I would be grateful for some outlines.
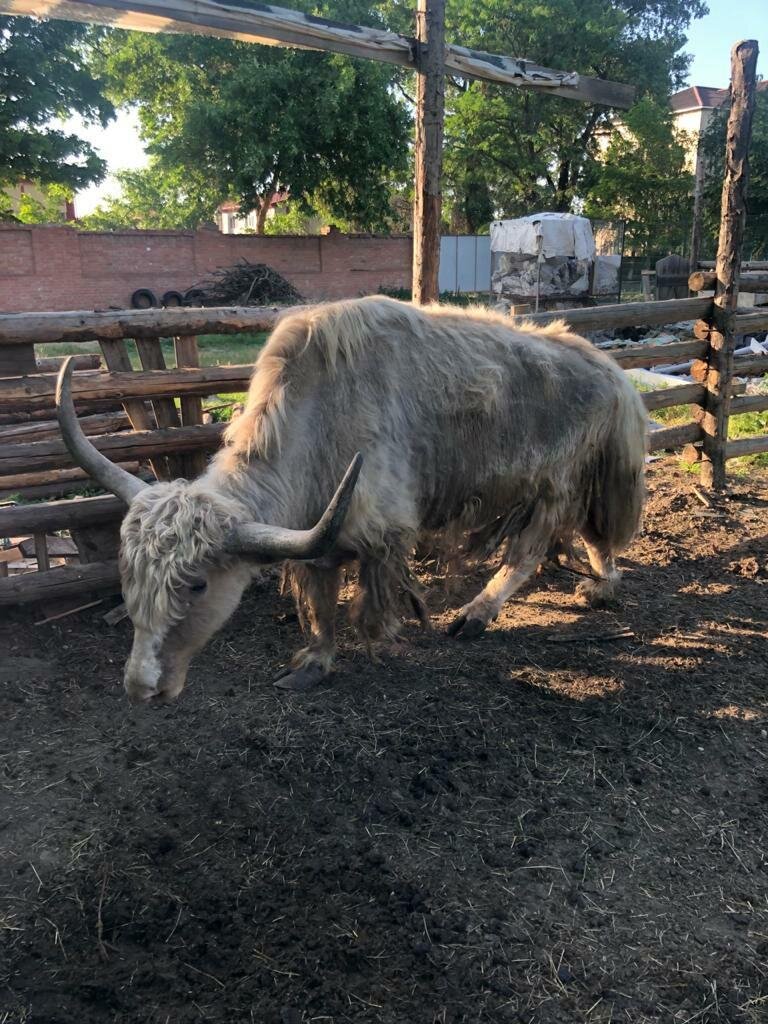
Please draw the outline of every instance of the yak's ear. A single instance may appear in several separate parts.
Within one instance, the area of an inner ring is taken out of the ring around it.
[[[56,390],[56,409],[61,432],[66,445],[75,462],[106,489],[129,504],[136,495],[148,485],[143,482],[110,461],[88,440],[79,424],[71,393],[71,378],[74,367],[74,356],[70,356],[64,362],[59,373]]]
[[[350,464],[336,492],[318,523],[310,530],[295,530],[259,523],[248,523],[234,528],[224,544],[229,553],[250,556],[259,561],[272,562],[287,560],[312,560],[322,557],[331,551],[343,526],[364,459],[358,451]]]

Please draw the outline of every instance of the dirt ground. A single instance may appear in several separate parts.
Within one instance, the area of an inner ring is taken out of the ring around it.
[[[613,610],[585,611],[572,596],[576,577],[547,568],[485,636],[473,642],[450,641],[440,628],[480,579],[467,577],[450,597],[440,579],[430,582],[436,632],[426,636],[409,623],[403,649],[374,667],[344,626],[339,670],[331,683],[308,695],[283,696],[270,685],[273,673],[300,643],[290,604],[270,587],[252,590],[227,630],[202,654],[178,703],[166,708],[132,708],[118,680],[131,638],[128,623],[107,627],[98,608],[42,627],[19,615],[0,626],[0,1024],[183,1024],[205,1020],[219,1024],[403,1024],[627,1022],[767,1022],[768,1007],[768,475],[741,481],[708,508],[694,495],[695,478],[670,463],[652,465],[646,531],[624,558],[625,589]]]

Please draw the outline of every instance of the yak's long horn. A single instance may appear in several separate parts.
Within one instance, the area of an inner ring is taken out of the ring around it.
[[[71,378],[74,367],[74,355],[65,360],[58,375],[56,391],[56,402],[57,416],[64,441],[74,461],[102,486],[129,504],[135,495],[147,485],[107,459],[86,437],[79,423],[72,399],[71,386]]]
[[[342,481],[322,517],[312,529],[298,530],[258,523],[251,523],[235,527],[224,546],[232,553],[251,556],[265,562],[288,560],[309,560],[321,558],[333,548],[343,525],[359,475],[363,459],[361,454],[357,453],[350,464]]]

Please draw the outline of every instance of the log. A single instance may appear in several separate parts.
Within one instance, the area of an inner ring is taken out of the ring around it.
[[[251,364],[231,366],[221,366],[145,371],[111,372],[73,374],[72,391],[77,407],[81,408],[83,403],[98,400],[124,402],[130,399],[230,393],[247,390],[254,369]],[[7,409],[32,410],[50,408],[55,398],[56,375],[34,375],[0,380],[0,407]]]
[[[759,454],[768,452],[768,434],[728,441],[725,447],[725,457],[727,460],[740,457]]]
[[[0,579],[0,606],[27,604],[57,599],[87,592],[120,591],[118,562],[111,561],[90,564],[57,567],[45,572],[32,572],[19,574]]]
[[[768,331],[768,307],[767,309],[758,312],[750,313],[739,313],[733,319],[733,330],[736,336]]]
[[[752,394],[732,398],[730,406],[730,416],[751,412],[760,412],[768,410],[768,394]]]
[[[757,293],[763,293],[768,292],[768,273],[746,272],[740,275],[739,289],[744,292]],[[715,271],[696,271],[689,276],[689,287],[691,291],[701,291],[715,289],[717,282],[717,276]]]
[[[416,23],[417,101],[415,125],[415,180],[414,189],[412,294],[414,303],[421,305],[438,301],[439,291],[438,281],[442,200],[441,185],[445,93],[445,0],[417,0]]]
[[[57,420],[42,420],[15,425],[0,428],[0,445],[12,443],[19,441],[37,441],[60,437],[60,428]],[[80,417],[80,425],[86,435],[93,435],[115,432],[130,428],[130,421],[123,411]]]
[[[112,461],[142,460],[156,456],[199,450],[215,450],[219,445],[227,423],[214,423],[208,425],[129,432],[91,437],[91,443]],[[0,474],[5,474],[45,470],[72,465],[71,456],[62,439],[13,445],[0,453]]]
[[[78,558],[77,546],[70,539],[56,536],[49,536],[44,532],[37,531],[33,539],[22,540],[19,544],[19,548],[24,558],[38,557],[41,543],[37,538],[43,538],[45,542],[45,547],[48,558]]]
[[[745,261],[741,263],[741,268],[742,272],[761,271],[768,271],[768,261],[759,261]],[[714,270],[716,265],[715,260],[700,260],[697,267],[704,270]]]
[[[143,370],[166,370],[166,365],[159,339],[136,339],[136,346]],[[157,426],[161,428],[178,427],[182,425],[180,417],[173,398],[154,398],[152,405]],[[168,480],[183,476],[185,472],[185,465],[183,460],[174,454],[168,454],[167,459]]]
[[[758,376],[768,372],[768,355],[745,355],[737,357],[733,360],[733,373],[737,376]]]
[[[271,330],[279,316],[291,308],[265,307],[225,307],[205,309],[181,307],[177,308],[109,311],[72,311],[49,313],[20,313],[0,315],[0,344],[10,345],[35,343],[100,341],[104,339],[119,340],[126,338],[157,338],[191,334],[228,334]]]
[[[5,500],[11,496],[19,496],[27,498],[49,496],[55,492],[64,493],[74,487],[100,487],[97,483],[91,480],[85,472],[79,468],[29,472],[0,476],[0,498]],[[140,468],[137,460],[122,464],[125,471],[137,474]]]
[[[525,321],[542,324],[562,319],[576,331],[602,330],[617,327],[645,325],[661,325],[709,317],[712,306],[712,299],[707,297],[696,297],[648,302],[625,303],[542,312],[524,317]]]
[[[682,360],[695,359],[706,354],[707,343],[696,339],[689,339],[683,341],[666,343],[661,345],[653,345],[649,344],[620,349],[607,348],[600,350],[610,355],[624,369],[639,368],[670,363]]]
[[[52,420],[55,416],[55,405],[53,397],[39,408],[27,410],[12,406],[13,411],[4,412],[0,413],[0,425],[7,426],[12,426],[48,420]],[[103,400],[92,402],[78,402],[78,409],[81,414],[112,413],[120,410],[120,403],[108,400]],[[19,380],[28,378],[10,378],[10,380]]]
[[[193,334],[189,336],[179,336],[174,339],[174,345],[177,367],[199,368],[200,364],[198,344],[197,339]],[[203,409],[200,397],[192,396],[181,396],[181,422],[186,426],[198,425],[203,423]],[[206,467],[206,458],[204,453],[192,452],[185,457],[185,473],[189,479],[193,479],[203,473]]]
[[[690,404],[699,404],[703,401],[705,390],[703,385],[695,383],[682,383],[678,386],[673,386],[650,392],[641,393],[641,397],[648,411]]]
[[[33,540],[35,557],[38,562],[38,572],[46,572],[50,570],[50,563],[45,533],[35,532]]]
[[[701,440],[702,436],[702,429],[698,423],[692,422],[691,423],[650,431],[648,438],[648,451],[651,452],[660,450],[677,448]]]
[[[79,371],[100,369],[101,363],[101,356],[97,353],[91,354],[74,355],[74,369]],[[58,373],[67,356],[57,356],[55,357],[37,357],[36,361],[37,367],[37,372],[44,373]]]
[[[57,530],[96,525],[115,521],[124,515],[126,507],[122,500],[114,496],[105,495],[94,497],[56,501],[40,504],[12,506],[0,509],[0,537],[9,537],[22,533],[49,532]]]
[[[731,380],[734,372],[734,352],[737,333],[733,322],[738,300],[740,267],[746,212],[746,199],[748,179],[748,157],[756,90],[756,71],[758,44],[753,39],[734,44],[731,53],[730,107],[726,137],[725,174],[722,195],[720,230],[715,272],[717,281],[712,313],[713,329],[710,339],[705,405],[701,423],[704,432],[701,467],[701,483],[716,489],[724,489],[726,481],[726,453]]]
[[[0,0],[0,13],[81,21],[149,32],[176,32],[217,36],[255,43],[289,46],[341,53],[412,68],[415,62],[414,55],[415,40],[387,31],[338,22],[267,4],[239,4],[233,0],[224,5],[210,0],[35,0]],[[450,45],[446,49],[446,66],[458,77],[471,78],[546,92],[551,95],[598,104],[628,108],[634,100],[634,87],[542,67],[524,59],[492,54]]]

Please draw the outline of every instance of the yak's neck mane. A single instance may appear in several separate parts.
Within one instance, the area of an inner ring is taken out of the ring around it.
[[[561,320],[542,327],[526,323],[513,327],[508,317],[479,307],[466,309],[436,306],[418,307],[381,296],[372,296],[307,308],[288,315],[277,325],[257,361],[245,410],[226,430],[222,465],[231,471],[253,459],[269,459],[279,451],[286,410],[286,389],[290,369],[310,357],[316,367],[319,360],[327,377],[332,380],[343,366],[353,366],[363,350],[382,338],[405,337],[410,345],[418,346],[444,320],[459,326],[466,320],[468,332],[479,325],[501,328],[511,338],[515,334],[592,348],[586,342],[569,332]]]

